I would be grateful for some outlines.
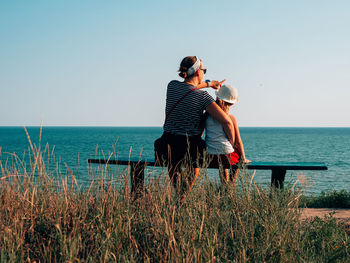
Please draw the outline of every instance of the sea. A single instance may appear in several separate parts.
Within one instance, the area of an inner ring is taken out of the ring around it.
[[[87,165],[87,158],[117,158],[121,159],[130,158],[140,158],[150,160],[154,157],[153,141],[162,135],[162,127],[47,127],[0,127],[0,159],[3,167],[10,166],[14,161],[20,164],[31,158],[31,142],[34,148],[40,148],[42,153],[52,162],[58,163],[61,170],[67,172],[67,167],[75,176],[79,184],[86,184],[91,178],[89,171],[94,164]],[[318,194],[323,191],[340,190],[350,191],[350,128],[315,128],[295,127],[291,128],[269,127],[241,127],[240,131],[247,158],[253,161],[276,162],[280,161],[287,162],[325,162],[328,167],[328,171],[288,171],[286,177],[286,183],[300,187],[307,194]],[[258,171],[251,171],[255,183],[264,186],[269,186],[271,178],[271,171]],[[208,177],[214,180],[218,180],[218,175],[216,169],[210,169]],[[146,173],[147,177],[153,177],[152,173]]]

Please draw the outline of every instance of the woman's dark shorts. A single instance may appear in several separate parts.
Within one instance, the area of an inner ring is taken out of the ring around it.
[[[166,132],[164,132],[162,136],[163,138],[170,147],[170,156],[168,156],[169,160],[172,165],[177,165],[181,163],[185,163],[190,164],[195,168],[201,167],[203,160],[203,153],[206,148],[204,140],[202,140],[200,135],[196,136],[177,135]]]

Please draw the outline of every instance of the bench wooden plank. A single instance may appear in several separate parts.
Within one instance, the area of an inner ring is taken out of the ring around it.
[[[326,170],[328,169],[325,163],[323,162],[253,162],[248,165],[248,169],[263,170],[283,169],[284,170]]]
[[[277,169],[286,170],[327,170],[328,168],[324,162],[253,162],[249,164],[248,163],[247,168],[253,170],[273,170]],[[88,163],[110,164],[113,165],[129,165],[137,163],[137,164],[142,165],[161,167],[164,165],[155,164],[154,160],[139,160],[135,159],[125,160],[101,159],[88,159]],[[208,168],[217,168],[219,167],[210,164]]]

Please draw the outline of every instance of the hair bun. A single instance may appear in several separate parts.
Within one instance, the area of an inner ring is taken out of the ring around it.
[[[179,75],[180,77],[185,78],[187,77],[187,73],[185,72],[180,72]]]
[[[179,71],[178,69],[179,73],[180,71],[179,76],[183,78],[187,78],[189,77],[187,73],[188,69],[192,67],[197,60],[198,59],[194,56],[187,56],[181,61]]]

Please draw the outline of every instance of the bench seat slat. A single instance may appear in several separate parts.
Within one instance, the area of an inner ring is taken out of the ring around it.
[[[247,169],[264,170],[273,170],[277,169],[284,170],[327,170],[327,165],[323,162],[253,162],[247,165]],[[155,165],[154,160],[147,161],[147,160],[140,160],[135,159],[125,160],[117,160],[95,159],[88,159],[88,163],[110,164],[119,165],[128,165],[135,164],[151,166],[162,166],[160,165]],[[217,168],[219,167],[213,166],[209,166],[209,168]]]
[[[327,170],[327,165],[323,162],[252,162],[252,163],[248,165],[248,169],[253,169],[262,170],[266,169],[267,170],[277,169],[290,170]]]

